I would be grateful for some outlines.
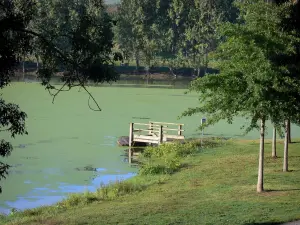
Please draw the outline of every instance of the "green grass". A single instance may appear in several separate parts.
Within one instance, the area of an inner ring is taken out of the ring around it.
[[[227,141],[220,146],[211,146],[200,151],[184,154],[180,157],[180,161],[184,166],[171,175],[166,174],[145,176],[139,175],[133,179],[108,186],[107,191],[111,194],[89,193],[72,196],[67,200],[54,206],[28,210],[0,219],[0,224],[49,224],[135,224],[225,224],[275,224],[300,219],[300,207],[299,203],[300,195],[300,143],[290,144],[289,167],[291,172],[285,173],[281,172],[283,143],[278,144],[279,157],[275,159],[271,158],[271,143],[266,143],[265,166],[265,192],[261,194],[256,194],[258,143],[254,141]]]

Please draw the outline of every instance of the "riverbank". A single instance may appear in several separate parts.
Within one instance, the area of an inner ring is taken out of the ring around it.
[[[271,158],[271,145],[269,141],[266,145],[265,162],[265,192],[261,194],[256,194],[257,167],[258,145],[257,141],[223,141],[215,145],[209,145],[205,148],[197,148],[197,151],[185,151],[179,149],[180,154],[175,154],[171,158],[182,155],[179,159],[180,165],[169,174],[151,175],[140,175],[125,182],[121,182],[112,188],[108,188],[107,199],[100,198],[104,193],[99,190],[99,195],[92,193],[81,194],[79,198],[73,197],[73,201],[68,201],[69,205],[57,204],[51,207],[39,208],[18,213],[0,219],[1,224],[123,224],[249,224],[279,224],[300,219],[299,201],[300,197],[300,166],[299,162],[300,154],[300,141],[290,145],[289,163],[291,173],[282,173],[282,155],[283,143],[279,140],[278,147],[278,159]],[[159,163],[150,159],[151,168],[161,168]],[[167,155],[164,162],[172,162]],[[166,174],[170,170],[162,170]],[[156,155],[153,151],[150,155]],[[170,163],[164,165],[174,165]]]

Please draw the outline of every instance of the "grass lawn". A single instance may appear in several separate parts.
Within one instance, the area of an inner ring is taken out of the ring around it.
[[[271,146],[270,142],[266,144],[265,163],[265,192],[261,194],[256,193],[257,170],[258,164],[258,141],[227,141],[220,146],[205,149],[193,156],[189,156],[183,159],[184,167],[172,175],[161,175],[145,176],[139,175],[130,181],[134,183],[143,183],[146,188],[137,192],[105,201],[95,201],[91,203],[74,207],[62,208],[58,205],[27,211],[0,219],[0,224],[13,224],[17,225],[26,224],[106,224],[198,224],[231,224],[275,224],[300,219],[300,142],[290,145],[289,164],[290,173],[282,173],[282,154],[283,146],[282,142],[278,144],[278,159],[271,159]]]

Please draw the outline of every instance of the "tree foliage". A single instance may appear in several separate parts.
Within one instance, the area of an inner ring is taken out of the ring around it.
[[[39,55],[44,66],[39,72],[39,76],[42,78],[42,82],[48,89],[54,89],[50,83],[51,75],[56,72],[60,68],[67,72],[63,74],[63,80],[68,89],[75,86],[80,86],[90,80],[96,83],[115,81],[118,77],[113,68],[113,64],[111,56],[111,50],[113,46],[112,38],[113,38],[111,19],[105,11],[103,4],[99,1],[90,0],[86,1],[55,0],[49,1],[43,0],[38,2],[38,9],[37,18],[34,22],[33,28],[40,38],[37,39],[38,49],[42,49]],[[48,24],[46,28],[44,24]]]
[[[140,54],[148,67],[155,58],[162,61],[168,65],[172,72],[174,68],[181,66],[190,66],[197,69],[207,63],[207,56],[206,52],[213,50],[216,45],[215,31],[217,26],[221,19],[229,19],[228,12],[233,19],[235,14],[231,5],[232,0],[223,1],[197,0],[189,0],[185,1],[175,0],[159,0],[153,1],[145,0],[141,1],[131,0],[122,0],[119,6],[117,17],[117,24],[115,28],[116,38],[116,42],[120,48],[128,55],[136,56]]]
[[[190,91],[196,91],[201,94],[200,102],[200,106],[196,108],[192,108],[184,112],[183,116],[189,116],[198,113],[206,113],[210,115],[207,125],[213,124],[222,119],[227,119],[229,123],[232,122],[233,117],[241,114],[250,116],[252,120],[248,130],[257,127],[257,121],[263,116],[268,117],[277,118],[278,107],[287,102],[283,98],[288,88],[292,88],[296,91],[299,87],[297,78],[289,69],[287,64],[276,64],[273,59],[284,54],[289,55],[293,55],[295,51],[295,43],[299,40],[295,37],[294,32],[286,32],[281,29],[281,20],[283,12],[285,17],[289,16],[289,10],[285,5],[277,6],[267,4],[260,1],[255,1],[255,3],[243,3],[237,4],[240,10],[240,17],[238,23],[223,23],[219,31],[224,40],[218,47],[215,56],[221,74],[209,75],[198,79],[191,83]]]
[[[189,91],[195,91],[200,94],[198,107],[189,109],[184,112],[182,116],[189,116],[198,113],[208,114],[208,120],[207,127],[225,118],[230,124],[235,116],[246,116],[250,119],[250,123],[246,130],[246,132],[258,127],[258,121],[261,120],[261,132],[263,142],[265,120],[270,119],[277,125],[283,125],[284,119],[294,116],[298,109],[299,105],[298,96],[300,92],[299,75],[294,73],[290,68],[290,64],[283,60],[283,58],[295,54],[296,49],[295,47],[299,40],[296,35],[295,30],[286,30],[282,29],[282,24],[283,20],[290,17],[291,4],[272,5],[262,0],[250,1],[236,2],[239,12],[239,17],[237,23],[223,23],[219,31],[223,41],[218,47],[216,54],[216,58],[220,74],[206,76],[193,81]],[[261,156],[263,161],[263,150]]]
[[[217,9],[217,5],[209,0],[205,1],[195,0],[189,9],[188,22],[186,23],[184,40],[182,50],[179,54],[184,52],[186,57],[185,57],[189,67],[194,68],[197,72],[197,76],[199,76],[201,67],[208,68],[208,53],[214,50],[216,46],[217,42],[217,37],[216,32],[218,25],[221,21],[221,14],[218,14]]]

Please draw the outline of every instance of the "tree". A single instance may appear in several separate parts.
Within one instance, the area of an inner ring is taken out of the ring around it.
[[[221,14],[218,15],[216,5],[211,1],[194,0],[190,8],[188,18],[185,29],[185,37],[181,52],[185,52],[186,58],[189,66],[197,71],[197,76],[200,77],[201,67],[204,67],[205,73],[208,66],[208,53],[215,49],[217,38],[216,32],[218,24],[221,22]]]
[[[220,74],[212,75],[207,75],[192,82],[189,90],[200,93],[199,106],[195,108],[191,108],[185,111],[181,116],[188,116],[198,113],[208,114],[208,121],[205,125],[211,125],[222,119],[226,119],[230,124],[235,116],[247,116],[250,120],[250,124],[245,131],[247,132],[255,128],[260,128],[260,144],[258,174],[257,192],[264,192],[263,182],[265,121],[269,119],[274,122],[276,126],[281,125],[279,121],[292,115],[297,107],[294,107],[292,103],[286,101],[286,89],[293,87],[293,93],[299,92],[299,85],[294,83],[298,78],[292,76],[285,63],[279,66],[272,61],[273,57],[278,57],[283,54],[288,55],[292,55],[295,50],[294,46],[297,41],[293,31],[288,32],[281,30],[281,23],[283,19],[290,16],[290,9],[289,5],[271,5],[262,0],[238,2],[235,3],[239,10],[239,18],[236,24],[228,23],[221,24],[220,35],[224,41],[219,45],[216,53],[216,57]],[[299,106],[298,102],[293,102],[294,104]]]
[[[139,43],[139,48],[143,58],[145,65],[147,80],[148,81],[150,74],[150,69],[153,65],[153,61],[157,52],[159,51],[159,44],[160,35],[158,23],[158,12],[160,8],[159,1],[145,0],[138,0],[138,9],[136,13],[138,18],[140,18],[136,25],[136,30],[140,37],[138,41]]]
[[[116,15],[116,25],[114,28],[114,30],[116,42],[119,48],[123,51],[125,55],[132,55],[135,57],[136,63],[136,70],[139,70],[140,61],[139,48],[139,44],[138,42],[139,38],[135,25],[139,19],[136,15],[137,9],[138,4],[137,6],[138,1],[128,0],[122,0],[119,6],[118,7],[118,11]]]
[[[143,54],[144,60],[147,66],[150,67],[151,61],[153,58],[153,54],[157,47],[156,42],[157,27],[155,23],[158,8],[156,2],[157,1],[143,0],[122,0],[119,6],[118,13],[116,17],[117,23],[116,28],[115,26],[116,41],[118,44],[120,49],[127,54],[133,55],[136,61],[136,68],[138,71],[141,58],[141,53]]]
[[[288,87],[284,90],[284,94],[283,98],[281,97],[284,102],[281,106],[289,110],[282,115],[281,115],[276,119],[281,120],[281,126],[284,127],[285,140],[284,145],[283,171],[285,172],[288,171],[288,144],[291,143],[291,122],[299,124],[299,89],[298,91],[299,81],[298,76],[300,72],[300,66],[299,62],[300,58],[300,48],[299,41],[296,41],[294,44],[295,51],[291,54],[287,55],[283,53],[279,55],[272,58],[273,63],[274,63],[279,67],[283,65],[289,72],[290,77],[288,78],[293,80],[293,84],[288,85]],[[281,29],[287,32],[292,32],[295,37],[300,38],[299,12],[298,10],[300,5],[298,1],[293,1],[291,7],[290,16],[283,19],[281,25]],[[283,0],[272,1],[278,4],[283,4],[291,1]]]
[[[103,1],[97,1],[89,0],[85,1],[65,0],[61,1],[55,0],[49,1],[43,0],[39,1],[29,0],[0,0],[0,87],[1,89],[8,85],[12,77],[23,56],[32,52],[38,52],[42,65],[37,72],[47,90],[53,95],[53,100],[60,92],[69,90],[73,87],[80,86],[89,93],[89,100],[93,99],[97,106],[97,111],[101,110],[96,101],[86,88],[85,83],[89,80],[96,82],[108,82],[115,81],[118,77],[114,70],[111,53],[112,43],[112,26],[111,21],[103,5]],[[25,124],[26,114],[20,110],[18,106],[13,104],[7,103],[0,97],[0,132],[10,132],[11,136],[27,134]],[[64,72],[62,78],[63,84],[61,89],[51,85],[51,78],[61,67]],[[3,157],[8,157],[12,150],[11,144],[1,139],[0,146],[0,155]],[[8,172],[9,166],[0,161],[0,179],[5,178]],[[31,41],[36,44],[30,45]]]
[[[165,21],[166,21],[165,26],[160,28],[161,33],[165,33],[165,35],[160,35],[159,41],[161,46],[163,46],[161,53],[161,57],[169,68],[172,75],[176,76],[174,69],[181,67],[189,67],[194,68],[198,75],[200,74],[202,66],[206,70],[208,63],[208,53],[215,49],[216,45],[216,32],[217,26],[222,19],[224,19],[222,11],[225,10],[224,5],[218,3],[222,2],[205,0],[206,1],[192,0],[186,1],[172,0],[169,5],[168,12]]]
[[[118,77],[113,68],[113,61],[111,55],[111,50],[113,46],[113,37],[111,20],[107,13],[102,1],[86,0],[77,1],[63,0],[55,0],[49,1],[43,0],[38,3],[38,13],[34,28],[37,32],[33,34],[38,35],[38,48],[43,50],[40,55],[43,67],[38,71],[44,85],[49,89],[54,89],[50,82],[51,75],[57,71],[60,66],[65,72],[62,78],[64,85],[63,87],[68,86],[67,90],[75,86],[81,86],[90,80],[96,83],[115,81]],[[46,30],[44,24],[48,24]]]

